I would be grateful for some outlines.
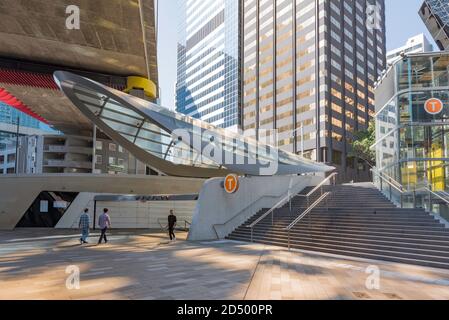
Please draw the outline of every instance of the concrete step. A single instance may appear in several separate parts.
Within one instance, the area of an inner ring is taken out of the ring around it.
[[[424,225],[402,224],[386,223],[378,222],[380,223],[353,222],[348,222],[336,220],[329,222],[325,222],[314,220],[309,221],[307,220],[302,220],[299,224],[309,227],[312,226],[320,226],[328,228],[339,227],[345,227],[355,229],[372,230],[376,229],[385,230],[393,229],[391,230],[430,231],[448,231],[445,226],[437,222],[431,225]],[[275,221],[274,225],[278,227],[287,227],[293,219],[290,221]],[[265,226],[271,226],[271,219],[265,219],[260,221],[258,225]]]
[[[449,249],[449,235],[445,237],[443,236],[425,236],[409,234],[403,234],[399,235],[396,233],[380,233],[372,232],[368,233],[364,232],[342,232],[331,230],[327,230],[325,231],[313,228],[309,229],[295,229],[291,231],[291,235],[304,235],[312,237],[315,236],[325,236],[341,238],[361,239],[372,240],[388,241],[410,243],[425,245],[447,246]],[[273,229],[259,228],[255,227],[253,232],[262,232],[273,236],[286,235],[285,230],[272,228]],[[251,234],[250,228],[240,227],[234,231]]]
[[[318,241],[333,243],[347,243],[353,245],[360,245],[364,247],[378,247],[376,246],[394,249],[398,249],[403,251],[408,250],[412,252],[429,251],[441,252],[443,256],[449,257],[449,241],[439,241],[427,242],[412,238],[404,239],[392,237],[377,237],[371,238],[358,235],[328,233],[308,232],[303,233],[291,232],[290,235],[290,239],[295,240],[303,240]],[[278,239],[288,241],[288,233],[274,230],[265,230],[255,229],[253,232],[253,236],[258,235],[258,237]],[[244,235],[251,239],[251,231],[244,229],[237,229],[234,234],[239,235]]]
[[[433,261],[432,257],[426,256],[421,256],[419,259],[410,257],[405,258],[401,257],[398,257],[393,254],[385,252],[383,253],[378,253],[366,252],[362,253],[340,249],[335,248],[331,249],[326,247],[317,246],[305,244],[295,244],[291,247],[295,249],[335,254],[346,256],[350,256],[368,259],[387,261],[409,264],[416,265],[420,265],[430,267],[438,268],[449,269],[449,262],[441,262]],[[285,244],[274,241],[263,239],[261,239],[256,242],[263,244],[281,246],[285,246]],[[231,236],[227,238],[230,239],[240,241],[247,241],[247,239],[235,236]]]

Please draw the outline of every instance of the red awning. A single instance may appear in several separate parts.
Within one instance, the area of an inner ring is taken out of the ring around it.
[[[38,120],[46,124],[49,124],[48,121],[33,111],[27,106],[14,96],[7,91],[6,89],[2,88],[0,88],[0,102],[2,102]]]

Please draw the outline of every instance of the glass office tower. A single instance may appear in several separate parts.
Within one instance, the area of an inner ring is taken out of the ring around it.
[[[376,143],[375,147],[377,160],[376,165],[379,171],[391,177],[404,186],[405,190],[412,191],[428,187],[435,191],[443,191],[448,189],[449,183],[449,61],[449,53],[411,54],[395,63],[389,70],[376,89]]]
[[[58,133],[47,125],[32,117],[4,103],[0,102],[0,149],[5,148],[7,144],[15,143],[16,138],[17,134],[17,122],[19,118],[19,135],[25,135],[24,131],[30,134],[36,134],[51,133],[55,134]],[[28,130],[25,129],[35,129],[26,131]]]
[[[338,169],[342,180],[364,181],[369,179],[368,165],[348,156],[354,132],[366,129],[371,116],[374,112],[374,83],[385,68],[385,6],[383,0],[244,0],[242,6],[242,38],[243,127],[263,134],[262,129],[276,129],[278,145],[289,151],[300,153],[311,159],[334,164]]]
[[[223,128],[237,128],[239,124],[239,99],[240,93],[239,74],[239,28],[240,24],[239,11],[239,0],[178,0],[180,23],[178,27],[178,62],[177,67],[178,75],[176,89],[176,110],[187,115],[206,121]]]
[[[446,0],[426,0],[421,7],[419,13],[423,21],[426,25],[438,46],[440,50],[445,50],[449,49],[449,2]]]

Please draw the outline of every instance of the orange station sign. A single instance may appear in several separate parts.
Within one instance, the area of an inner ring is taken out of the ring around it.
[[[426,112],[432,115],[436,115],[442,112],[444,107],[443,103],[440,99],[434,98],[430,98],[432,99],[427,100],[424,105],[424,108]]]
[[[233,193],[237,192],[237,191],[239,187],[239,179],[237,175],[235,174],[230,174],[226,176],[224,182],[224,187],[225,191],[229,194],[233,194]]]

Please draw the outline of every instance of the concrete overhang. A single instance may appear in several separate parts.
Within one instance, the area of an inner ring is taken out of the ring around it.
[[[101,73],[128,76],[136,75],[149,78],[157,84],[156,42],[154,0],[106,0],[84,1],[62,0],[57,1],[37,0],[22,1],[12,0],[1,0],[0,5],[0,57],[4,57],[36,62]],[[69,30],[66,26],[66,21],[69,16],[66,12],[66,8],[71,5],[77,5],[80,10],[80,29]]]

